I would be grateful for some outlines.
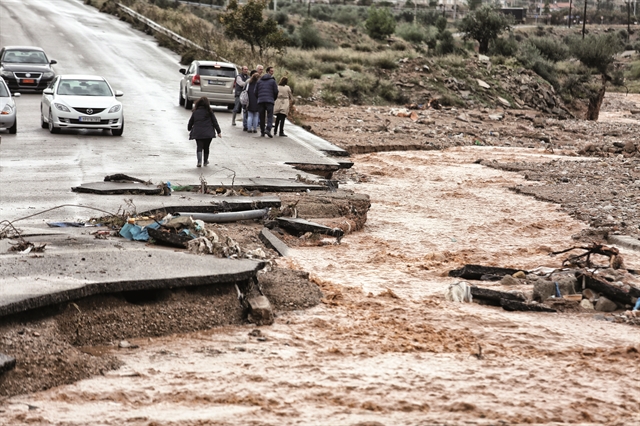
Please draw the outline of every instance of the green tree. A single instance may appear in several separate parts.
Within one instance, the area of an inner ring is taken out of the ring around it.
[[[479,43],[479,53],[483,54],[487,53],[489,47],[489,43],[494,40],[503,32],[509,30],[513,22],[513,18],[502,13],[493,6],[485,5],[474,11],[467,14],[461,21],[459,25],[459,30],[464,33],[464,39],[476,39]]]
[[[323,46],[324,42],[311,19],[305,19],[302,24],[298,30],[298,35],[300,43],[300,47],[308,50],[312,49],[316,49]]]
[[[467,0],[467,5],[469,10],[472,11],[478,9],[482,4],[482,0]]]
[[[370,37],[376,39],[383,39],[394,33],[396,22],[393,16],[388,8],[377,8],[371,7],[369,10],[367,19],[365,23],[365,29]]]
[[[288,44],[288,39],[273,18],[264,19],[263,10],[267,7],[267,0],[249,0],[245,5],[239,5],[237,0],[230,0],[226,13],[221,14],[219,18],[224,28],[225,34],[231,38],[237,38],[242,40],[249,44],[252,54],[255,54],[255,48],[258,47],[260,56],[262,56],[263,52],[271,48],[278,50],[282,50]]]
[[[597,70],[601,75],[601,85],[599,89],[591,94],[589,98],[589,103],[586,120],[597,121],[602,103],[606,90],[606,84],[613,79],[609,74],[611,70],[615,54],[623,50],[623,44],[619,37],[615,34],[611,33],[597,36],[592,34],[582,40],[573,40],[572,45],[572,52],[585,66]]]

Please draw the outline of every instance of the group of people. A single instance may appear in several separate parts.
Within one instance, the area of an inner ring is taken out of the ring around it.
[[[289,112],[293,98],[291,89],[287,84],[289,79],[283,76],[276,85],[273,67],[267,67],[266,73],[262,65],[258,65],[255,70],[249,71],[247,66],[243,66],[235,81],[235,104],[232,117],[232,125],[236,127],[236,115],[242,113],[243,132],[257,133],[257,128],[260,127],[261,138],[267,136],[271,138],[276,134],[281,137],[288,137],[284,132],[284,122]],[[197,146],[197,167],[208,166],[211,140],[216,137],[221,137],[221,130],[215,115],[211,109],[208,98],[202,97],[194,103],[193,111],[187,126],[190,133],[190,139],[195,139]],[[247,91],[248,101],[244,107],[239,99],[243,91]],[[273,123],[275,114],[275,128]]]
[[[267,136],[271,138],[275,135],[282,137],[288,136],[284,133],[284,122],[289,112],[293,98],[291,89],[288,85],[288,78],[283,76],[276,85],[273,67],[267,67],[265,73],[262,65],[259,65],[249,73],[248,67],[243,66],[240,74],[236,77],[235,86],[235,106],[232,118],[232,125],[236,126],[236,115],[242,112],[243,131],[257,133],[257,128],[260,127],[261,137]],[[243,90],[247,92],[249,102],[243,106],[240,99]],[[275,128],[272,124],[275,115]]]

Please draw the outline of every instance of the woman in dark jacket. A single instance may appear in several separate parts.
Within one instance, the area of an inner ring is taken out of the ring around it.
[[[216,133],[221,138],[221,131],[216,118],[211,108],[207,97],[202,97],[195,102],[193,111],[188,123],[188,129],[190,132],[190,140],[195,139],[197,144],[197,167],[201,167],[203,158],[203,150],[204,152],[204,165],[208,166],[209,150],[212,139],[216,137]]]
[[[257,133],[257,128],[259,124],[259,108],[255,91],[255,87],[260,76],[257,72],[252,74],[251,78],[248,81],[246,89],[249,97],[249,102],[247,106],[247,124],[248,132]]]

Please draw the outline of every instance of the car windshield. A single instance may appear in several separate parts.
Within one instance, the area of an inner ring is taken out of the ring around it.
[[[112,93],[107,83],[102,80],[62,80],[57,89],[57,94],[60,95],[83,96],[112,96]]]
[[[5,52],[3,56],[2,61],[8,63],[22,63],[43,64],[47,64],[48,61],[45,55],[42,51],[24,50],[10,50]]]
[[[9,94],[6,86],[5,83],[1,82],[0,83],[0,97],[9,97]]]
[[[235,78],[235,70],[234,68],[205,65],[199,65],[199,74],[202,76],[211,76],[229,78]]]

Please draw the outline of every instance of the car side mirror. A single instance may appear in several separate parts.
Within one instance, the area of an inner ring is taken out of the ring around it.
[[[52,65],[57,64],[57,61],[55,60],[51,60],[50,63]]]
[[[44,89],[42,93],[48,95],[53,95],[54,93],[53,89],[49,88],[45,88],[47,89]]]
[[[186,75],[186,69],[182,68],[179,70],[180,73]]]
[[[124,93],[123,92],[119,90],[115,90],[115,97],[119,97],[123,96]]]
[[[19,97],[22,95],[18,92],[17,92],[13,94],[13,97]]]

